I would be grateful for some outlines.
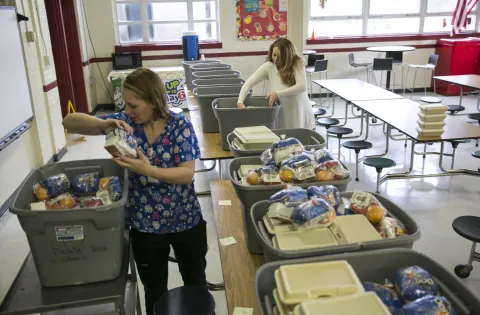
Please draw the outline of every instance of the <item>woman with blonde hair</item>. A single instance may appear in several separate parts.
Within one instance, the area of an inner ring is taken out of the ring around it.
[[[243,103],[250,89],[263,80],[268,80],[269,84],[270,92],[267,96],[271,107],[278,98],[282,105],[282,109],[279,114],[277,128],[300,128],[315,129],[315,120],[306,89],[306,76],[303,58],[297,54],[296,49],[292,42],[285,38],[278,38],[270,47],[267,62],[260,67],[245,83],[242,88],[236,105],[240,108],[246,107]]]

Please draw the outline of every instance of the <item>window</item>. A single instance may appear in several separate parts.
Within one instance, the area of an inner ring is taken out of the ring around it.
[[[316,37],[357,36],[398,34],[432,33],[451,32],[451,20],[458,0],[344,0],[326,1],[324,9],[320,5],[320,0],[310,0],[310,12],[308,32],[308,38],[314,30]],[[469,23],[467,27],[467,31],[477,30],[480,11],[477,4],[469,16]]]
[[[218,0],[158,0],[154,1],[140,0],[113,0],[115,7],[118,36],[120,43],[151,43],[180,41],[182,36],[182,31],[196,31],[199,36],[200,40],[218,40],[218,17],[217,8]]]

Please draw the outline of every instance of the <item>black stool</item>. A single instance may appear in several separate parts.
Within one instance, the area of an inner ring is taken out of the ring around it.
[[[353,130],[349,128],[341,127],[333,127],[329,129],[327,129],[327,134],[333,134],[337,136],[338,140],[338,159],[340,159],[341,140],[343,136],[343,135],[352,134],[353,132]]]
[[[468,143],[472,141],[469,139],[465,139],[463,140],[457,140],[449,141],[451,144],[453,149],[452,156],[452,160],[451,169],[453,169],[454,168],[455,154],[457,148],[459,144],[464,143]]]
[[[352,149],[355,151],[356,155],[356,181],[359,181],[358,174],[359,154],[360,151],[363,150],[372,148],[372,143],[366,141],[360,140],[356,141],[348,141],[343,143],[342,146],[348,149]]]
[[[460,105],[447,105],[448,109],[449,112],[450,110],[450,115],[454,115],[458,112],[466,110],[465,109],[465,107]]]
[[[471,113],[473,114],[469,114],[468,117],[469,118],[473,120],[477,120],[477,121],[480,127],[480,113]],[[479,142],[477,138],[476,143],[476,147],[478,147],[478,142]]]
[[[465,278],[469,277],[470,273],[473,269],[472,262],[475,261],[480,262],[480,254],[475,251],[477,242],[480,242],[480,217],[472,216],[462,216],[457,218],[453,221],[452,226],[455,232],[461,236],[473,242],[467,265],[460,264],[453,269],[456,275],[461,278]]]
[[[422,96],[420,100],[423,102],[431,104],[440,103],[442,102],[442,100],[436,97],[426,96],[423,97]]]
[[[197,286],[183,286],[168,291],[164,294],[155,302],[154,309],[154,315],[215,315],[215,302],[213,296],[204,288]]]
[[[324,126],[326,129],[326,147],[328,150],[328,131],[330,127],[335,125],[339,124],[339,120],[334,118],[321,118],[316,120],[317,125]]]
[[[377,176],[376,193],[379,193],[379,183],[380,175],[383,169],[384,168],[388,168],[396,166],[396,164],[393,160],[386,158],[376,157],[372,157],[370,158],[366,158],[363,162],[364,164],[368,166],[375,167],[377,172]]]
[[[312,108],[313,113],[316,120],[319,116],[322,116],[326,114],[326,110],[319,108],[313,107],[315,108]]]

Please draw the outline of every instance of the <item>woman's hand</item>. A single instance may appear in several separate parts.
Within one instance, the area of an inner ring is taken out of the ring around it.
[[[277,99],[278,99],[278,96],[276,92],[272,92],[268,94],[266,98],[270,99],[269,100],[269,107],[272,107]]]
[[[113,119],[108,119],[104,121],[103,128],[102,128],[105,134],[116,128],[123,128],[129,135],[133,135],[133,130],[128,123],[125,122],[125,121]]]
[[[150,176],[153,167],[148,159],[142,152],[139,148],[136,149],[138,157],[137,159],[129,157],[125,157],[123,156],[114,158],[114,160],[120,167],[126,168],[135,173],[146,176]]]
[[[237,107],[240,108],[246,108],[246,106],[242,103],[237,103]]]

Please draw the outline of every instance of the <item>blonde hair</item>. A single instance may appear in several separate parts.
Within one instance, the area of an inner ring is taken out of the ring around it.
[[[123,83],[123,88],[127,89],[135,93],[136,97],[152,104],[153,106],[153,119],[155,120],[168,118],[170,114],[168,109],[166,91],[165,85],[159,76],[152,71],[146,68],[137,68],[127,76]]]
[[[272,56],[273,50],[276,46],[280,53],[280,60],[281,64],[280,69],[278,69],[280,77],[283,83],[289,86],[292,86],[296,84],[295,77],[295,71],[302,68],[304,66],[304,62],[301,56],[299,56],[297,52],[295,47],[291,41],[286,38],[278,38],[275,42],[271,44],[268,55],[268,61],[273,62],[273,58]]]

